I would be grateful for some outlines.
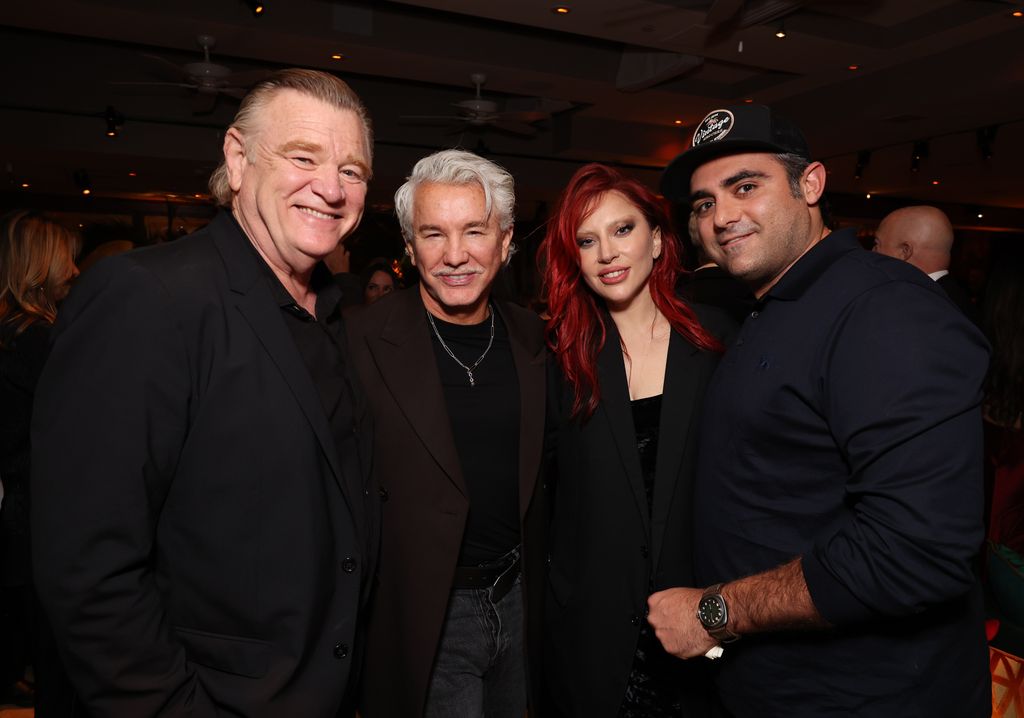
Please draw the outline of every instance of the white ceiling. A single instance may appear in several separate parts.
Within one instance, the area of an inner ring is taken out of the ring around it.
[[[416,159],[436,148],[457,145],[485,150],[517,175],[521,215],[552,199],[579,164],[593,160],[620,163],[655,187],[662,167],[687,145],[692,128],[710,109],[748,99],[771,105],[803,126],[812,150],[830,168],[830,189],[837,193],[898,197],[920,201],[1024,209],[1024,190],[1017,177],[1024,164],[1024,19],[1010,16],[1017,4],[994,0],[570,0],[568,15],[556,15],[546,0],[415,0],[407,2],[332,0],[268,0],[265,15],[255,19],[242,0],[48,0],[0,4],[0,60],[4,69],[0,111],[0,164],[10,182],[31,184],[25,192],[75,194],[74,169],[86,169],[96,195],[160,197],[205,192],[205,178],[219,157],[220,131],[229,121],[238,101],[222,97],[212,113],[192,114],[192,90],[116,85],[111,82],[158,80],[150,53],[178,65],[202,59],[196,35],[215,35],[212,60],[239,71],[305,66],[337,71],[365,99],[374,120],[377,142],[371,201],[383,205]],[[483,95],[506,109],[566,109],[537,124],[535,137],[521,137],[489,128],[460,131],[401,119],[403,115],[447,115],[473,94],[469,75],[486,73]],[[118,138],[105,138],[103,112],[110,105],[126,118]],[[991,160],[981,158],[977,129],[997,126]],[[929,151],[918,172],[911,172],[911,144],[928,139]],[[853,177],[858,152],[873,151],[861,180]],[[783,21],[787,38],[773,35]]]

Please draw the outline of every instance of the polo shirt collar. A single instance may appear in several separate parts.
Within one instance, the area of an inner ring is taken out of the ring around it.
[[[856,238],[856,232],[850,228],[831,232],[803,255],[797,261],[763,297],[762,302],[768,299],[791,300],[799,299],[839,257],[853,250],[862,249]]]

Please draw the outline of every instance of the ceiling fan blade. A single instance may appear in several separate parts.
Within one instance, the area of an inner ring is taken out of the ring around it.
[[[532,111],[524,111],[504,112],[500,113],[500,120],[505,121],[509,121],[530,124],[544,120],[550,119],[550,114],[539,110]]]
[[[189,76],[188,72],[180,66],[158,56],[140,52],[140,56],[147,61],[153,74],[168,81],[179,81],[187,80]]]
[[[535,136],[539,129],[529,124],[509,120],[499,119],[488,124],[501,131],[522,136],[526,136],[530,137]]]

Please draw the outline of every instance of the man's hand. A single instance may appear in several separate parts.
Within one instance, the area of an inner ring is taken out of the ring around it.
[[[706,631],[697,618],[697,609],[702,593],[702,589],[686,588],[672,588],[652,594],[648,600],[649,610],[648,621],[660,641],[667,652],[680,658],[685,659],[703,655],[718,643]]]

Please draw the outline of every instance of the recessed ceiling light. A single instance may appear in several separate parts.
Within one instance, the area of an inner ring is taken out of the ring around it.
[[[855,64],[850,64],[847,69],[851,71],[855,71],[859,69],[859,65]]]
[[[871,193],[867,193],[865,196],[866,199],[871,199],[872,197]]]
[[[331,55],[331,59],[336,60],[342,60],[346,59],[344,54],[340,53],[335,53]]]
[[[31,186],[30,183],[26,182],[22,182],[20,186],[25,189],[29,188]]]
[[[137,172],[133,171],[129,171],[128,174],[128,176],[133,178],[136,177],[137,177]]]
[[[571,8],[566,5],[557,5],[552,7],[552,12],[559,15],[566,15],[571,12]]]
[[[753,99],[751,98],[746,98],[745,100],[744,98],[744,103],[751,104],[749,103],[753,103]]]
[[[675,121],[674,119],[674,124],[678,126],[684,124],[682,119],[677,119]]]
[[[984,216],[983,213],[979,212],[977,214],[977,218],[981,219]]]
[[[939,180],[935,179],[937,180],[932,180],[931,183],[934,186],[936,186],[940,184],[940,180]]]
[[[1018,17],[1016,18],[1024,17],[1024,11],[1020,10],[1016,10],[1011,13],[1013,17]]]
[[[82,194],[87,196],[91,194],[91,189],[87,188],[81,190]]]

